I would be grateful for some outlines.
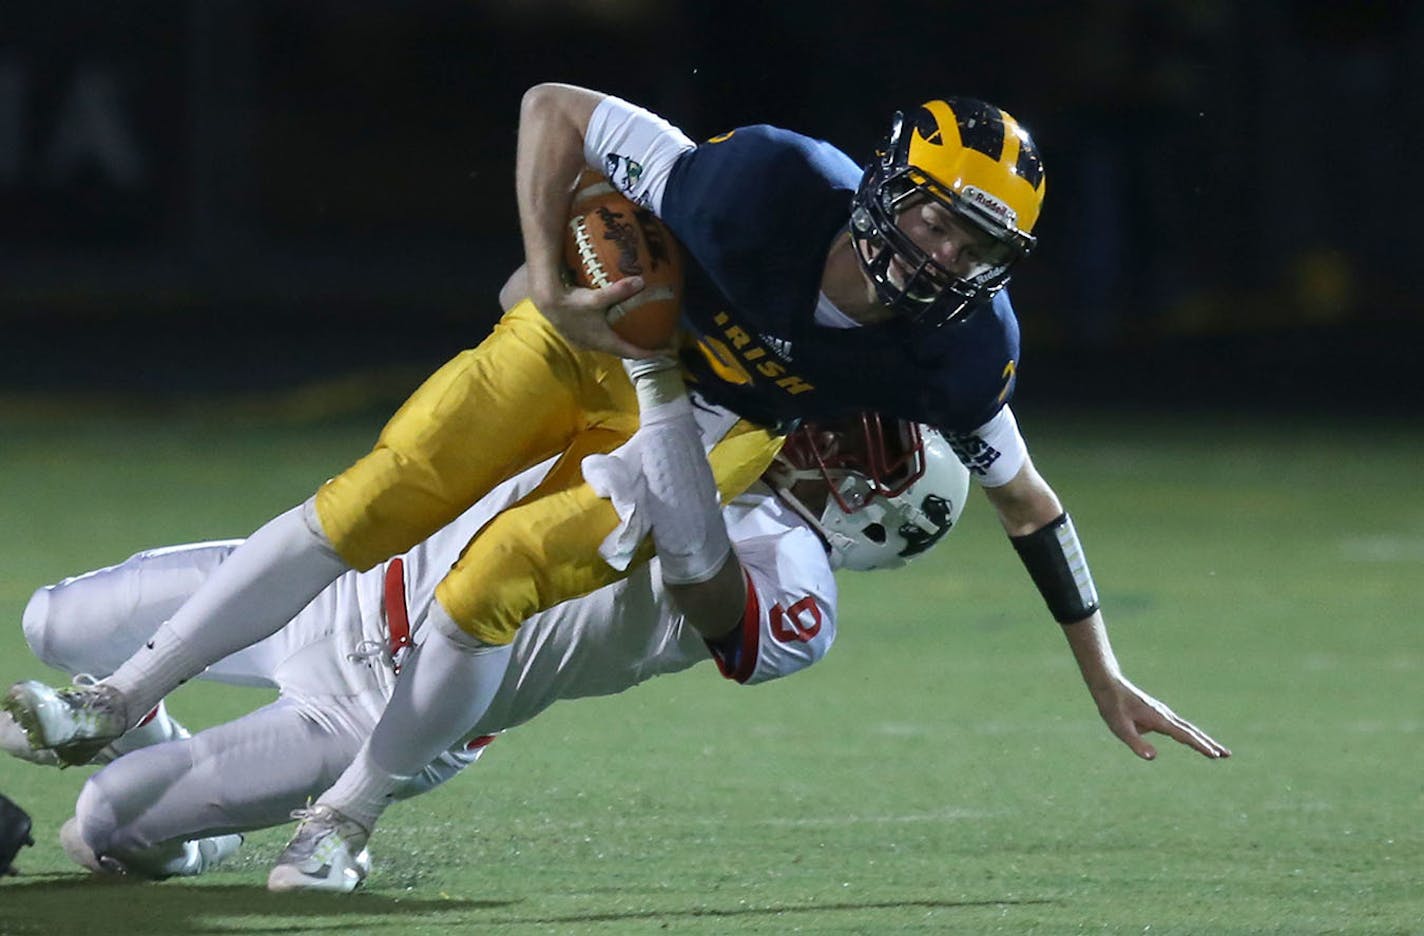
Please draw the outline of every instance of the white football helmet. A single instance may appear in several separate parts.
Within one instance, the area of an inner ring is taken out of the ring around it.
[[[857,570],[896,568],[929,549],[950,530],[962,514],[969,487],[969,474],[943,437],[932,428],[902,420],[883,420],[875,413],[863,413],[847,422],[833,425],[805,424],[790,434],[768,477],[781,496],[820,533],[831,549],[833,567]],[[817,514],[805,504],[824,489],[824,507]],[[817,482],[821,488],[808,487],[804,482]]]

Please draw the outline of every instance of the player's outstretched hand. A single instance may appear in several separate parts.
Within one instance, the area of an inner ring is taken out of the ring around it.
[[[1120,677],[1104,687],[1091,690],[1100,713],[1110,730],[1144,760],[1154,760],[1157,755],[1156,748],[1142,736],[1147,733],[1156,732],[1166,735],[1211,759],[1227,758],[1232,752],[1190,722],[1177,715],[1170,707],[1139,689],[1124,678]]]
[[[641,277],[631,276],[597,289],[573,287],[535,302],[539,309],[570,343],[581,348],[608,353],[623,358],[643,359],[666,354],[666,349],[649,350],[633,344],[616,333],[606,320],[606,310],[642,291],[645,283]]]

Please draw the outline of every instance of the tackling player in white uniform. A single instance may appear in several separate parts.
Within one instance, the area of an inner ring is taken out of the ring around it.
[[[798,430],[776,471],[721,512],[747,587],[743,612],[731,632],[708,642],[669,598],[658,560],[643,565],[624,581],[536,615],[521,628],[506,676],[486,712],[462,739],[395,792],[400,799],[428,790],[476,760],[493,735],[531,718],[557,700],[617,693],[649,678],[715,659],[726,678],[750,685],[798,672],[823,656],[836,637],[835,566],[869,570],[899,565],[936,542],[960,516],[969,478],[941,436],[904,422],[882,428],[877,418],[848,423],[855,431]],[[212,666],[203,679],[278,688],[280,698],[246,716],[190,736],[161,708],[100,759],[116,759],[89,779],[60,838],[68,855],[92,871],[156,878],[203,873],[239,846],[241,832],[279,824],[337,779],[374,726],[416,644],[436,585],[475,530],[536,486],[549,467],[546,463],[505,483],[450,525],[409,552],[369,572],[344,574],[277,634]],[[24,613],[24,630],[34,652],[47,663],[73,673],[105,674],[136,649],[238,545],[233,540],[141,552],[122,563],[37,590]],[[337,837],[320,856],[323,873],[302,875],[299,887],[350,891],[364,878],[371,865],[363,847],[350,852]],[[25,759],[58,763],[51,751],[31,751],[15,724],[0,714],[0,744]]]
[[[653,674],[690,666],[708,648],[727,674],[748,681],[782,675],[813,662],[834,636],[834,585],[823,544],[851,568],[874,568],[880,558],[903,560],[927,549],[949,529],[962,508],[968,474],[939,434],[905,421],[885,426],[868,416],[858,438],[804,424],[783,446],[780,496],[762,489],[723,513],[703,439],[716,439],[727,412],[693,404],[675,367],[666,358],[627,363],[640,409],[640,429],[609,455],[589,455],[575,466],[597,494],[611,499],[621,521],[600,547],[601,560],[616,568],[636,566],[652,541],[658,566],[600,591],[584,615],[578,598],[526,619],[499,684],[473,694],[464,677],[464,657],[484,650],[469,646],[462,631],[435,612],[434,582],[467,539],[454,536],[442,561],[422,561],[414,581],[403,570],[377,588],[373,577],[349,573],[323,595],[345,602],[362,626],[384,606],[387,622],[399,620],[401,608],[387,597],[391,587],[409,587],[419,603],[413,620],[430,622],[402,677],[368,698],[387,703],[371,728],[372,707],[331,706],[331,686],[287,692],[297,706],[304,691],[325,695],[326,718],[294,711],[285,717],[298,746],[307,745],[305,774],[257,804],[250,789],[236,790],[239,801],[264,808],[263,825],[340,773],[310,808],[292,813],[302,821],[268,877],[271,890],[352,890],[366,875],[365,845],[380,816],[393,800],[430,785],[432,766],[459,760],[465,739],[514,725],[559,697],[615,692]],[[213,835],[245,826],[220,819],[116,843],[117,810],[107,798],[90,828],[85,795],[101,796],[103,779],[87,786],[68,836],[70,851],[91,868],[126,847],[130,856],[166,841],[183,840],[185,869],[236,845]],[[1154,756],[1142,734],[1159,731],[1212,759],[1230,755],[1227,749],[1161,703],[1131,686],[1138,702],[1126,723],[1113,726],[1126,741]],[[31,743],[75,732],[75,706],[60,692],[27,682],[30,704],[16,708]],[[309,679],[339,663],[331,645],[318,640],[283,655],[273,681]],[[331,733],[334,713],[366,719],[335,756],[319,758],[312,723]],[[1106,668],[1127,687],[1103,636],[1102,655],[1078,660],[1086,678]],[[162,780],[165,771],[184,772],[181,757],[123,789],[128,793]],[[144,818],[164,810],[146,792],[135,811]],[[506,490],[480,523],[520,497],[519,490]],[[225,746],[271,744],[240,731]],[[122,758],[98,777],[133,764],[145,751]],[[567,454],[549,469],[550,478],[570,470]],[[381,636],[366,634],[361,642],[377,656]],[[369,736],[352,755],[350,743],[369,727]],[[318,619],[311,626],[329,634],[336,624]],[[225,756],[198,745],[193,755]],[[801,498],[813,496],[825,503],[808,508]]]

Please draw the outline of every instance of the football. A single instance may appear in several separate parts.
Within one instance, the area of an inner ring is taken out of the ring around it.
[[[573,199],[565,244],[565,259],[575,283],[586,288],[599,288],[629,276],[642,276],[646,287],[637,295],[607,310],[607,318],[613,330],[631,343],[648,350],[671,346],[681,313],[683,270],[678,247],[670,232],[655,215],[617,192],[604,176],[589,171],[580,176]]]

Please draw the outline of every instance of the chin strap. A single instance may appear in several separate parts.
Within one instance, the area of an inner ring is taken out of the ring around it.
[[[820,480],[819,473],[798,471],[784,464],[779,465],[778,478],[769,480],[773,489],[778,496],[789,508],[806,522],[821,540],[828,554],[833,570],[840,568],[843,563],[843,555],[854,545],[854,541],[845,535],[836,531],[828,530],[800,499],[793,494],[787,481],[803,480],[800,476],[804,474],[807,478]],[[781,461],[779,454],[776,458]]]

